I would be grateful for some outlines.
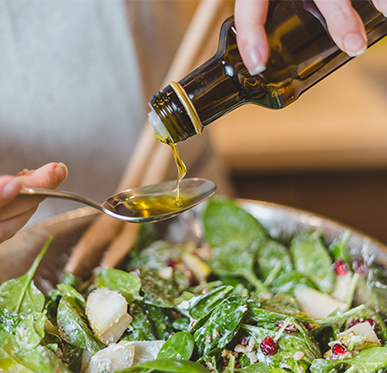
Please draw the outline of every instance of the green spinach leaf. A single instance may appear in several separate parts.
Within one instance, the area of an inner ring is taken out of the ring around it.
[[[242,318],[247,309],[247,298],[232,296],[223,301],[222,303],[213,310],[210,316],[202,326],[195,331],[194,336],[196,347],[200,356],[203,356],[216,347],[221,348],[225,346],[235,336],[239,329]]]
[[[330,247],[330,251],[332,255],[334,260],[341,259],[343,259],[346,263],[349,269],[350,268],[352,267],[352,260],[349,251],[349,241],[351,236],[351,232],[347,229],[342,235],[339,241],[331,244]]]
[[[40,343],[44,336],[45,332],[44,327],[47,319],[45,313],[34,312],[24,317],[21,322],[16,329],[16,333],[15,334],[17,343],[22,346],[28,349],[31,349],[35,347]]]
[[[107,288],[111,290],[115,290],[125,297],[126,301],[130,304],[135,300],[141,300],[142,298],[139,294],[141,287],[141,281],[139,277],[135,274],[128,273],[120,270],[114,269],[102,269],[99,273],[96,278],[96,288]]]
[[[174,329],[172,328],[172,324],[175,318],[175,316],[171,309],[155,306],[151,304],[147,304],[147,309],[148,309],[153,326],[153,330],[156,332],[157,340],[165,340],[169,338],[172,333],[174,333]]]
[[[124,335],[121,339],[132,341],[153,341],[158,339],[157,332],[151,318],[151,315],[148,309],[146,304],[137,301],[130,304],[129,309],[129,314],[134,318],[130,326],[130,331]]]
[[[281,262],[281,271],[290,272],[293,268],[292,261],[288,249],[283,245],[279,242],[269,238],[264,238],[255,240],[249,245],[248,250],[253,253],[257,259],[257,267],[259,276],[262,281],[266,280],[276,266],[278,262]]]
[[[377,372],[387,367],[387,348],[383,347],[374,347],[359,352],[357,355],[350,359],[344,359],[343,362],[352,365],[358,372],[363,373],[372,373]]]
[[[148,373],[152,372],[181,373],[208,373],[208,370],[203,366],[197,363],[189,361],[175,360],[163,360],[159,359],[161,360],[157,360],[144,363],[129,368],[116,371],[115,373]]]
[[[204,294],[192,297],[191,299],[181,302],[176,308],[183,314],[194,319],[198,319],[208,314],[219,304],[232,293],[234,287],[230,286],[219,286],[219,287],[212,289],[208,292]]]
[[[67,297],[65,296],[60,300],[58,308],[57,318],[57,322],[59,329],[60,336],[67,342],[78,347],[89,351],[93,355],[102,348],[104,348],[104,346],[94,335],[88,325],[87,318],[83,310],[79,305],[74,298]]]
[[[61,297],[66,296],[75,299],[80,306],[84,308],[86,307],[86,301],[85,299],[75,288],[68,284],[64,283],[59,283],[61,284],[57,284],[57,289]]]
[[[309,278],[295,270],[289,272],[281,272],[278,276],[273,282],[271,286],[271,291],[275,294],[287,294],[293,296],[295,289],[301,286],[305,286],[315,288],[314,284]]]
[[[165,343],[159,352],[157,359],[165,359],[188,360],[191,358],[194,348],[194,341],[193,337],[190,333],[186,332],[179,332],[172,335]]]
[[[234,241],[221,247],[213,247],[211,250],[211,257],[209,261],[209,265],[214,273],[219,276],[242,276],[261,293],[267,293],[267,290],[256,274],[254,269],[255,255],[246,249],[246,247],[241,245]]]
[[[14,335],[0,330],[0,369],[9,372],[44,373],[50,373],[54,372],[59,373],[70,373],[70,371],[50,349],[40,345],[30,349],[19,345]]]
[[[246,245],[254,239],[263,237],[267,235],[266,231],[260,223],[251,215],[243,209],[235,204],[235,202],[229,199],[221,198],[212,198],[209,202],[203,214],[203,221],[205,237],[212,247],[223,247],[231,243],[232,244]]]
[[[335,282],[335,275],[332,266],[332,260],[321,238],[321,234],[318,230],[314,232],[303,232],[294,238],[290,247],[290,250],[295,267],[298,272],[308,277],[316,286],[320,291],[328,294],[332,292]]]
[[[45,302],[45,297],[41,292],[34,284],[33,277],[40,262],[47,250],[51,242],[52,238],[49,238],[40,253],[36,258],[27,273],[20,277],[15,279],[11,279],[7,281],[0,286],[0,307],[17,313],[21,315],[27,315],[32,312],[42,312]]]
[[[143,302],[154,305],[160,307],[171,308],[175,307],[175,299],[179,297],[179,293],[176,285],[174,281],[165,279],[159,276],[156,271],[149,271],[145,268],[141,268],[140,273],[141,285],[144,295]]]
[[[269,367],[265,364],[260,362],[255,362],[257,363],[252,364],[247,367],[239,369],[236,370],[237,373],[266,373],[269,371]]]
[[[14,312],[6,309],[0,308],[0,331],[3,331],[14,334],[16,330],[16,328],[21,321],[21,317]]]

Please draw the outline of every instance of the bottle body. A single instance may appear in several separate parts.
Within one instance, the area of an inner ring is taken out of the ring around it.
[[[176,143],[201,132],[198,122],[204,127],[223,115],[246,103],[251,103],[273,109],[280,109],[295,101],[302,93],[351,59],[348,55],[340,51],[328,33],[324,19],[312,0],[276,0],[270,2],[266,25],[269,45],[269,59],[264,72],[255,76],[249,74],[241,59],[236,42],[236,32],[232,16],[226,20],[221,28],[218,52],[208,61],[178,82],[179,89],[183,91],[183,98],[172,84],[151,98],[149,104],[152,109],[150,120],[155,130],[156,136],[162,141]],[[367,33],[369,47],[387,34],[387,19],[375,9],[369,0],[356,0],[351,3],[363,20]],[[192,119],[191,111],[195,111],[197,119]]]

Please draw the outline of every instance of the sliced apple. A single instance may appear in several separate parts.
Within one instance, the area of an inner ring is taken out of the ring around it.
[[[351,290],[352,273],[350,272],[345,273],[347,274],[337,276],[335,286],[332,293],[330,295],[337,300],[342,302],[346,302],[349,296],[349,293]]]
[[[340,334],[340,335],[353,333],[356,335],[365,337],[365,341],[370,342],[376,343],[380,345],[380,341],[378,337],[369,322],[368,323],[367,321],[356,324]]]
[[[326,317],[330,314],[335,310],[339,308],[343,312],[348,311],[348,305],[345,303],[335,299],[327,294],[319,292],[320,291],[307,287],[299,287],[295,289],[294,293],[297,300],[300,305],[303,312],[314,318],[322,318]]]
[[[86,314],[88,318],[90,326],[99,340],[106,345],[117,342],[132,321],[132,317],[127,312],[127,307],[128,307],[126,299],[118,292],[103,288],[92,291],[87,299],[86,308]]]

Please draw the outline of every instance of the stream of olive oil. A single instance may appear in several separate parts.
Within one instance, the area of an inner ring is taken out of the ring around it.
[[[186,176],[187,170],[186,166],[182,160],[176,144],[174,143],[169,143],[170,148],[171,147],[175,161],[177,167],[178,173],[176,185],[176,195],[175,199],[177,208],[178,207],[180,207],[184,204],[180,196],[180,184],[181,180]]]

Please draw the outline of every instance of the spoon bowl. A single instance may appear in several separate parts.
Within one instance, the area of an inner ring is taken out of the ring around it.
[[[19,195],[47,197],[67,199],[79,202],[88,205],[101,211],[115,218],[129,222],[136,223],[141,223],[165,220],[173,217],[197,205],[209,197],[214,194],[216,187],[214,183],[208,180],[196,178],[182,179],[179,185],[179,199],[176,201],[176,181],[170,181],[126,190],[110,197],[104,202],[100,204],[79,195],[68,192],[54,190],[24,187]]]

